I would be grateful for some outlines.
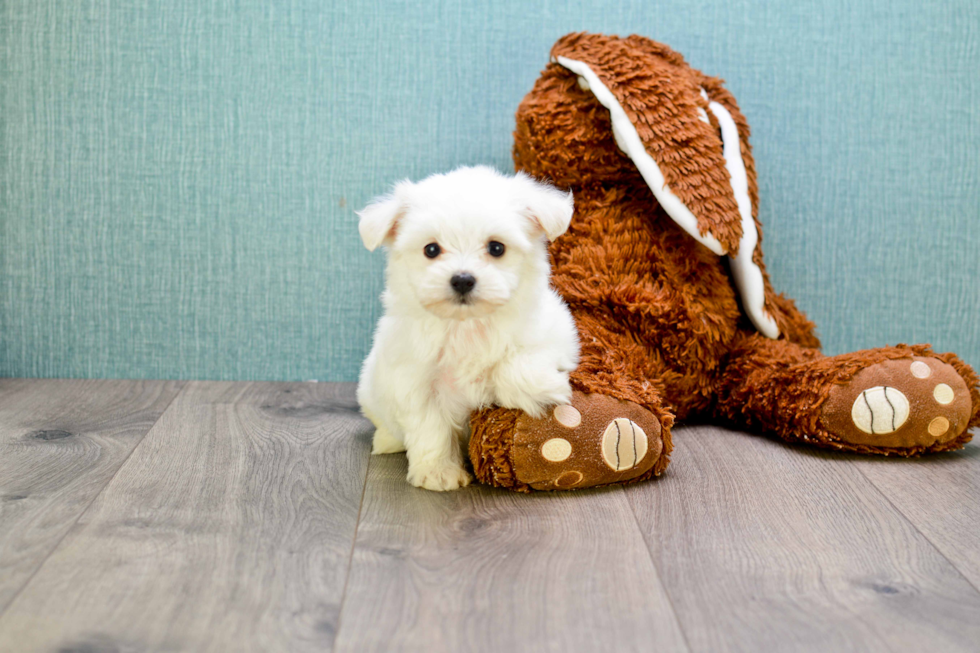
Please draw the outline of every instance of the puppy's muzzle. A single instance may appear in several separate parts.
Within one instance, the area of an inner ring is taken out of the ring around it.
[[[471,274],[466,272],[454,274],[450,280],[450,284],[459,297],[464,298],[472,291],[476,284],[476,278]]]

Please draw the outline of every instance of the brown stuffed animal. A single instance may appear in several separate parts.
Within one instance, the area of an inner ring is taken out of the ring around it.
[[[569,304],[581,335],[581,364],[572,375],[573,402],[536,421],[518,411],[492,407],[473,415],[470,455],[476,475],[484,483],[523,491],[577,488],[642,480],[661,473],[669,462],[673,422],[694,417],[818,446],[856,452],[908,456],[961,448],[970,438],[969,427],[980,425],[980,392],[976,373],[954,354],[934,354],[928,345],[887,347],[830,357],[821,354],[813,325],[790,299],[774,293],[763,265],[756,176],[746,120],[720,79],[705,76],[664,45],[639,37],[569,34],[553,45],[551,61],[518,109],[514,154],[517,169],[574,192],[576,210],[569,232],[552,244],[553,283]]]

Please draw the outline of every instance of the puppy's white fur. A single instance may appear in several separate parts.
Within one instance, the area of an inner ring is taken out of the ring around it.
[[[470,478],[463,464],[463,449],[469,437],[469,418],[472,410],[492,404],[521,410],[540,417],[548,406],[568,402],[572,396],[567,375],[578,365],[578,336],[568,308],[550,286],[547,244],[567,230],[573,211],[572,196],[523,176],[507,177],[487,167],[472,167],[432,176],[418,183],[399,182],[390,195],[378,199],[359,213],[361,238],[370,251],[383,244],[387,251],[386,286],[382,296],[384,312],[376,331],[373,347],[363,366],[357,396],[364,414],[376,425],[373,454],[407,451],[409,483],[440,492],[468,485]],[[477,282],[464,297],[451,287],[451,278],[468,272]],[[491,257],[487,245],[494,240],[505,246],[503,257]],[[427,258],[424,249],[435,242],[442,250],[436,258]]]

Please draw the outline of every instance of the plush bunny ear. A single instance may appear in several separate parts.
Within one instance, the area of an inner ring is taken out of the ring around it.
[[[389,245],[393,241],[398,221],[406,209],[405,194],[412,182],[402,181],[397,184],[391,194],[374,199],[367,207],[356,213],[359,217],[359,232],[363,243],[369,251],[373,251],[382,244]]]
[[[573,196],[571,191],[565,193],[547,184],[536,181],[524,173],[518,173],[514,181],[519,187],[518,195],[524,206],[523,213],[543,231],[549,241],[553,241],[563,234],[568,228],[574,211]]]
[[[758,239],[741,150],[741,137],[729,112],[699,85],[704,76],[687,66],[682,57],[664,46],[640,37],[620,38],[586,34],[571,34],[559,40],[552,49],[552,61],[578,76],[580,87],[591,92],[599,103],[609,110],[615,144],[632,160],[666,214],[692,237],[718,255],[730,255],[733,273],[747,315],[761,333],[775,339],[780,331],[765,309],[764,274],[752,258]]]
[[[613,133],[618,146],[634,163],[659,203],[673,220],[699,242],[717,254],[736,253],[742,232],[742,222],[728,178],[718,132],[710,123],[705,112],[707,105],[689,67],[670,58],[646,51],[628,39],[586,34],[571,34],[559,40],[552,49],[553,60],[579,77],[579,85],[590,92],[609,111]]]

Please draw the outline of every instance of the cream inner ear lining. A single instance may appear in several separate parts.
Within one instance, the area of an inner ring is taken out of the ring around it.
[[[618,128],[616,123],[613,123],[612,129],[615,142],[619,150],[624,154],[629,156],[625,140],[621,132]],[[581,75],[577,75],[577,82],[579,87],[583,90],[588,92],[592,90],[587,79]],[[706,114],[703,109],[699,108],[698,111],[703,115],[703,119],[706,123],[710,123]]]
[[[703,108],[699,107],[697,109],[700,119],[705,123],[710,125],[710,120],[706,112]],[[700,95],[705,101],[711,103],[706,92],[702,87],[699,87],[699,91]]]
[[[719,122],[723,147],[723,156],[738,209],[743,230],[736,256],[730,257],[732,273],[742,300],[743,308],[755,327],[768,338],[775,339],[779,337],[779,329],[775,321],[765,308],[765,290],[763,273],[752,259],[758,240],[758,234],[752,214],[751,201],[749,197],[747,174],[741,154],[741,140],[735,123],[727,109],[717,102],[709,101],[709,108]]]
[[[627,147],[623,136],[618,128],[614,125],[612,130],[615,142],[620,151],[624,154],[628,156]]]

